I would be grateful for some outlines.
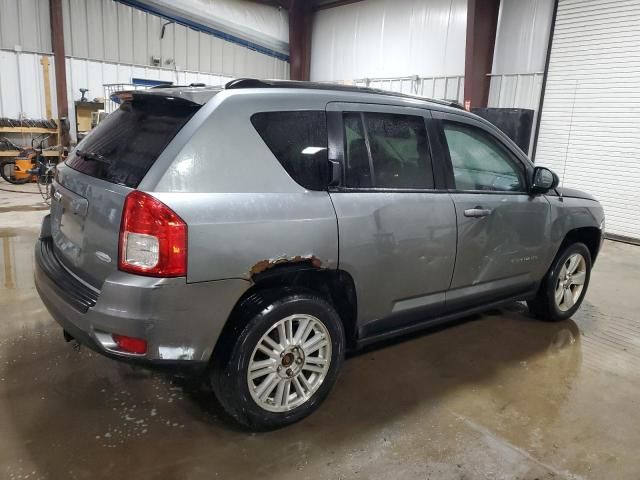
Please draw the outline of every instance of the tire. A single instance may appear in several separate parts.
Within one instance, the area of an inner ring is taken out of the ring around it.
[[[564,320],[571,317],[579,308],[584,298],[589,284],[592,265],[590,251],[584,244],[578,242],[566,246],[556,257],[551,267],[545,276],[535,299],[527,302],[531,313],[536,317],[542,320],[555,322]],[[578,263],[574,264],[575,259]]]
[[[0,163],[0,175],[3,179],[9,183],[19,185],[24,184],[30,181],[32,177],[28,176],[23,179],[17,179],[11,175],[10,171],[11,172],[15,166],[15,160],[5,160]]]
[[[336,380],[344,358],[345,346],[345,336],[342,322],[335,310],[327,301],[310,291],[268,290],[253,294],[244,301],[230,319],[233,326],[225,331],[218,343],[211,368],[211,382],[214,393],[224,410],[241,426],[256,431],[272,430],[297,422],[316,410],[329,393]],[[282,333],[289,339],[289,344],[280,337]]]

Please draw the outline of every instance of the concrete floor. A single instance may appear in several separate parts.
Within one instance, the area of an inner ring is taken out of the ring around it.
[[[532,320],[520,304],[431,333],[363,353],[348,360],[333,393],[315,415],[291,427],[267,434],[248,434],[235,430],[221,419],[208,391],[194,384],[125,366],[84,349],[77,353],[63,341],[61,331],[43,307],[32,285],[32,248],[44,210],[37,195],[0,193],[0,479],[156,478],[165,480],[206,478],[351,479],[548,479],[552,478],[635,479],[640,478],[640,415],[640,326],[637,319],[640,308],[640,248],[607,241],[596,266],[586,300],[574,319],[553,325]]]

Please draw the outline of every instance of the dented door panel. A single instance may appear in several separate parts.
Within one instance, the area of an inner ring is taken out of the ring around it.
[[[436,314],[442,305],[443,295],[437,296],[449,287],[455,259],[456,237],[455,211],[449,194],[432,192],[378,192],[331,192],[338,217],[340,236],[340,268],[351,274],[354,279],[357,293],[359,326],[371,330],[365,326],[386,316],[391,323],[384,328],[399,328],[403,320],[393,320],[393,316],[402,316],[410,310],[422,307],[430,314]]]
[[[550,214],[549,201],[543,196],[531,196],[524,194],[452,193],[456,208],[458,225],[458,254],[450,292],[446,295],[449,306],[461,307],[489,301],[532,288],[544,275],[549,262]],[[466,216],[464,212],[477,207],[489,210],[489,214],[483,217]]]

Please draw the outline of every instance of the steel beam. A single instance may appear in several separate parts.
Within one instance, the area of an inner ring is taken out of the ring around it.
[[[56,96],[58,115],[59,118],[68,118],[67,86],[65,60],[63,20],[62,0],[50,0],[50,17],[53,52],[54,54],[56,89]]]
[[[309,80],[310,70],[311,44],[312,18],[313,14],[311,2],[304,0],[291,0],[289,12],[289,20],[290,78],[293,80]]]
[[[467,23],[465,60],[464,105],[467,110],[478,107],[487,107],[490,84],[489,74],[491,73],[499,11],[500,0],[468,0],[467,7]]]

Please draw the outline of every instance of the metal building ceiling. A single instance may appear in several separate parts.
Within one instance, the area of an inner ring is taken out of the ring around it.
[[[65,53],[67,57],[134,65],[149,66],[174,70],[274,78],[281,78],[288,69],[286,61],[187,27],[112,0],[62,0],[65,37]],[[51,37],[49,21],[49,0],[4,0],[0,5],[0,49],[26,52],[51,53]]]

